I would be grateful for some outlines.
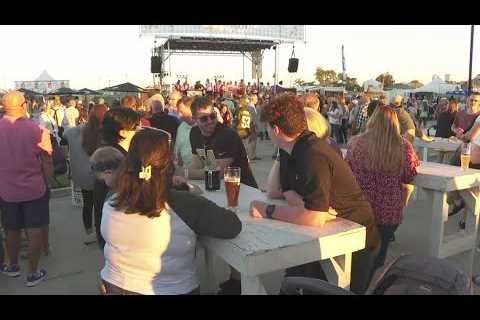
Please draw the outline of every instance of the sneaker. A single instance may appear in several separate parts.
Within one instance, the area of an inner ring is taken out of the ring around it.
[[[46,270],[40,269],[41,270],[37,272],[29,275],[27,278],[27,280],[26,284],[28,287],[32,287],[36,285],[45,279],[47,274]]]
[[[94,233],[89,233],[91,234],[87,234],[84,240],[84,244],[87,245],[91,244],[96,242],[97,238],[96,240],[96,234]]]
[[[217,294],[220,295],[240,295],[241,293],[241,281],[239,280],[230,279],[225,282],[221,284],[220,285],[220,289]]]
[[[20,267],[17,265],[11,265],[9,266],[4,266],[2,273],[8,276],[12,277],[16,277],[20,276]]]

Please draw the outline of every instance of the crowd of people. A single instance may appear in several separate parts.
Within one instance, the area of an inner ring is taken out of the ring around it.
[[[101,99],[88,104],[71,96],[63,101],[58,97],[29,101],[18,91],[10,91],[1,98],[2,116],[0,123],[0,191],[3,228],[6,232],[7,265],[0,245],[0,266],[2,274],[19,278],[21,269],[18,259],[22,229],[28,236],[27,286],[35,286],[47,276],[47,271],[39,267],[41,254],[48,252],[49,200],[52,175],[55,171],[59,153],[65,153],[73,185],[81,189],[83,200],[82,217],[86,245],[96,241],[104,256],[104,267],[99,274],[102,294],[199,294],[199,278],[195,265],[195,248],[198,235],[227,239],[236,237],[243,228],[238,216],[199,195],[199,189],[187,181],[203,179],[208,160],[205,156],[210,149],[215,156],[215,165],[221,176],[228,166],[241,167],[241,183],[258,189],[258,183],[251,166],[260,159],[256,153],[257,141],[268,140],[274,145],[273,164],[264,190],[269,198],[284,198],[286,205],[274,205],[252,199],[249,215],[259,219],[272,219],[321,228],[328,221],[338,216],[366,226],[366,247],[352,255],[351,291],[364,294],[375,271],[385,264],[389,245],[403,218],[402,212],[412,193],[411,183],[420,164],[412,144],[415,136],[428,140],[423,130],[429,117],[437,119],[437,135],[453,135],[478,147],[472,151],[472,166],[480,165],[480,94],[472,94],[464,110],[458,111],[455,101],[440,99],[430,111],[429,101],[396,97],[388,102],[383,96],[372,100],[365,94],[355,97],[326,97],[311,92],[301,96],[288,93],[274,94],[268,86],[206,80],[206,85],[196,84],[193,89],[203,92],[197,96],[188,96],[189,84],[178,81],[169,96],[153,92],[145,101],[125,95],[117,106],[108,106]],[[326,279],[321,263],[317,261],[287,269],[286,276],[303,276]],[[219,294],[240,294],[240,274],[232,269],[228,280],[222,284]],[[450,202],[453,214],[465,207],[461,197],[452,195]],[[458,153],[451,163],[458,165]],[[347,148],[345,159],[340,149]]]

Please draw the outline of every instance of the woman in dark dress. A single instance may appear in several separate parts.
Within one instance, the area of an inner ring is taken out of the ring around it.
[[[456,115],[459,109],[456,100],[452,99],[449,102],[448,108],[444,112],[440,112],[437,117],[437,127],[435,135],[436,137],[447,138],[451,137],[456,135],[451,129],[453,123]]]

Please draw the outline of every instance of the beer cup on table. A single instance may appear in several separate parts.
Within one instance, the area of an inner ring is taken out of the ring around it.
[[[462,144],[461,157],[461,170],[465,170],[469,168],[470,158],[471,147],[470,143],[464,143]]]
[[[239,167],[227,167],[224,171],[224,177],[225,189],[227,200],[227,205],[230,210],[237,212],[238,206],[240,187],[240,180],[241,172]]]

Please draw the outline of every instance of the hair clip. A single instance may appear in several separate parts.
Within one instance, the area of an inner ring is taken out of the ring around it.
[[[139,172],[139,178],[145,180],[145,181],[149,181],[151,178],[151,165],[150,165],[146,167],[143,167],[142,165],[142,171]]]

